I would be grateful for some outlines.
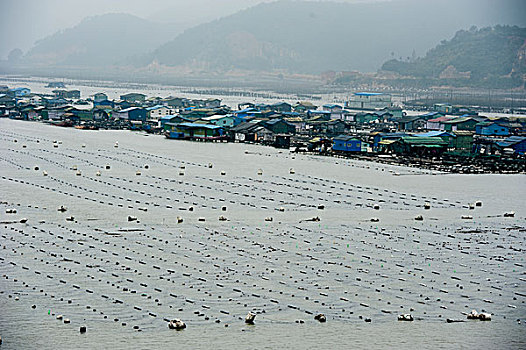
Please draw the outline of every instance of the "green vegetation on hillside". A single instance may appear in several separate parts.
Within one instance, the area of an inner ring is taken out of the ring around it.
[[[524,8],[518,0],[499,0],[499,7],[491,0],[443,0],[439,1],[401,0],[392,2],[346,3],[296,1],[281,1],[261,4],[227,17],[189,29],[174,39],[153,52],[150,57],[143,57],[139,64],[146,65],[154,61],[167,66],[189,67],[198,71],[222,71],[234,69],[241,69],[257,71],[282,70],[294,73],[318,74],[327,70],[374,72],[390,57],[407,57],[413,53],[426,52],[442,39],[450,37],[467,23],[488,23],[490,18],[484,8],[493,8],[491,22],[496,18],[512,18],[516,15],[511,9]]]
[[[438,80],[448,84],[457,85],[500,87],[506,88],[519,86],[524,83],[523,76],[526,72],[526,28],[520,28],[516,26],[497,26],[478,29],[473,27],[469,30],[460,30],[450,41],[443,41],[437,46],[429,51],[423,58],[419,58],[410,63],[394,59],[384,63],[381,70],[395,72],[403,76],[423,79]]]

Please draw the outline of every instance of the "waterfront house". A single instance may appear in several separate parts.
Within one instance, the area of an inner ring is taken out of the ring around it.
[[[146,95],[139,93],[128,93],[120,96],[120,100],[132,103],[141,103],[145,101],[146,97]]]
[[[258,119],[253,119],[241,123],[236,126],[232,127],[229,132],[230,134],[230,139],[235,141],[242,142],[246,142],[255,141],[256,137],[255,136],[255,129],[261,126],[264,120]],[[267,129],[269,132],[271,131]]]
[[[42,97],[40,95],[32,94],[31,94],[29,98],[29,103],[35,105],[41,105],[43,101]]]
[[[173,108],[183,108],[189,106],[189,102],[187,98],[171,97],[171,96],[162,100],[161,103],[162,104],[166,105]]]
[[[96,120],[107,120],[111,118],[112,117],[113,109],[109,108],[101,108],[97,107],[93,109],[93,119]]]
[[[225,139],[225,132],[223,127],[215,125],[208,124],[190,123],[181,123],[176,125],[175,125],[172,131],[167,131],[165,135],[168,138],[178,139],[201,140],[218,140]]]
[[[379,122],[380,116],[380,115],[375,112],[360,112],[356,114],[355,113],[354,120],[357,124],[368,124],[376,122]]]
[[[30,95],[31,92],[29,88],[23,87],[20,87],[12,89],[10,91],[13,95],[15,97],[24,97]]]
[[[375,151],[376,152],[386,148],[385,146],[401,138],[401,137],[408,136],[408,134],[403,132],[397,133],[376,132],[378,133],[372,133],[373,139],[373,151]]]
[[[343,107],[341,105],[335,104],[326,104],[322,106],[323,110],[323,111],[330,112],[330,119],[344,119]]]
[[[221,100],[216,98],[209,98],[211,99],[206,99],[204,102],[204,107],[207,108],[219,108],[221,105]]]
[[[93,95],[93,101],[95,104],[103,101],[108,100],[108,98],[107,94],[103,93],[97,93]]]
[[[397,120],[398,128],[399,131],[414,131],[421,130],[425,129],[427,121],[426,121],[425,117],[419,116],[406,116]]]
[[[188,122],[192,122],[193,120],[183,117],[179,115],[168,115],[166,116],[162,116],[159,120],[159,127],[163,128],[165,130],[169,130],[173,129],[173,127],[181,123]]]
[[[429,132],[413,134],[412,136],[419,137],[438,137],[447,142],[448,144],[448,148],[454,148],[456,136],[455,134],[451,132],[441,131],[427,131]]]
[[[363,152],[364,150],[362,146],[362,141],[355,137],[348,135],[338,135],[332,139],[333,143],[332,146],[332,150],[336,152],[345,152],[343,153],[352,152]],[[365,150],[366,152],[366,147]]]
[[[296,126],[280,118],[276,118],[271,120],[264,122],[264,126],[271,131],[276,134],[295,134],[296,130]]]
[[[61,120],[63,119],[63,115],[71,109],[71,107],[69,106],[58,106],[56,107],[48,107],[43,110],[42,111],[42,117],[43,119],[54,120]]]
[[[464,130],[475,131],[475,125],[481,121],[481,119],[470,116],[461,116],[461,117],[449,120],[441,121],[441,130],[452,131],[460,130]]]
[[[140,121],[145,122],[147,117],[147,110],[139,107],[131,107],[119,111],[115,111],[113,114],[114,119],[133,121]]]
[[[0,94],[0,105],[5,105],[3,106],[10,107],[15,106],[15,104],[16,100],[12,97],[6,94]]]
[[[438,131],[439,130],[443,130],[444,124],[443,126],[442,122],[453,119],[454,117],[449,116],[445,116],[439,115],[441,116],[431,119],[427,120],[426,125],[426,129],[429,130],[434,130]]]
[[[255,104],[250,102],[244,102],[237,105],[239,111],[240,110],[241,110],[249,108],[254,108],[255,106]]]
[[[316,110],[317,108],[318,107],[309,102],[298,102],[293,108],[295,112],[300,113],[305,113],[309,110]]]
[[[146,108],[147,114],[147,118],[149,121],[153,121],[158,122],[161,117],[164,116],[169,115],[173,115],[175,111],[172,109],[166,106],[160,105],[155,105],[157,106],[148,107]]]
[[[521,155],[525,155],[526,153],[526,137],[524,136],[510,136],[504,140],[496,143],[503,150],[508,149],[512,149],[515,154]]]
[[[322,120],[323,120],[327,121],[331,119],[331,112],[329,111],[307,110],[307,122]]]
[[[357,92],[352,95],[347,103],[347,107],[354,109],[379,109],[388,108],[392,107],[391,95],[390,94],[370,92]]]
[[[290,112],[292,111],[292,107],[289,103],[283,102],[278,102],[280,103],[276,103],[269,106],[270,110],[280,113],[283,112]]]
[[[294,117],[288,117],[284,118],[284,120],[291,124],[295,126],[296,130],[296,133],[301,133],[306,131],[306,121],[302,118],[298,116]]]
[[[221,126],[226,128],[230,128],[234,126],[239,124],[241,122],[241,118],[239,118],[233,115],[229,114],[225,115],[213,115],[208,117],[204,117],[199,120],[206,122],[207,123],[208,123]]]
[[[100,100],[96,102],[94,100],[94,106],[99,108],[112,109],[115,107],[115,102],[110,100],[106,100],[108,99],[104,100]]]
[[[452,143],[452,148],[457,151],[470,152],[472,151],[473,145],[474,137],[473,139],[474,133],[474,132],[466,130],[458,130],[451,133],[456,136],[452,139],[453,145]]]
[[[482,122],[475,125],[475,132],[477,135],[488,136],[506,136],[510,135],[510,130],[508,126],[504,124],[491,121],[485,121],[487,122]]]
[[[453,112],[453,108],[450,104],[440,103],[435,103],[433,107],[434,110],[445,115]]]
[[[448,142],[439,137],[426,137],[404,136],[394,142],[390,145],[390,149],[396,154],[413,156],[438,156],[447,150]]]
[[[20,112],[22,119],[27,120],[37,120],[41,119],[41,115],[44,108],[43,106],[39,106],[29,105],[20,109]]]

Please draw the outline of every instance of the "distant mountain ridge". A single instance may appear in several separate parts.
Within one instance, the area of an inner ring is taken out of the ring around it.
[[[502,18],[526,24],[526,19],[521,19],[515,12],[526,8],[525,4],[519,0],[500,0],[497,5],[489,0],[447,0],[435,1],[401,0],[392,2],[354,3],[281,1],[261,4],[227,17],[189,29],[174,39],[137,61],[140,66],[154,63],[170,67],[185,67],[198,71],[225,71],[238,69],[257,71],[280,70],[299,73],[318,74],[327,70],[347,70],[376,71],[392,55],[406,57],[415,51],[421,55],[443,39],[452,36],[456,30],[478,23],[485,23]],[[491,12],[480,8],[491,8]]]
[[[173,25],[156,23],[132,15],[115,13],[85,18],[80,24],[71,28],[65,29],[36,42],[34,47],[23,58],[28,62],[40,65],[58,65],[85,67],[95,67],[101,65],[113,65],[122,64],[129,57],[141,54],[157,47],[179,33]]]

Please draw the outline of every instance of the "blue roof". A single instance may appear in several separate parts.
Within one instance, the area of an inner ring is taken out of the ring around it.
[[[180,123],[182,124],[178,124],[178,126],[191,127],[189,128],[195,127],[211,129],[214,129],[223,128],[220,126],[209,124],[191,123]]]
[[[237,113],[247,113],[252,111],[256,111],[256,109],[254,108],[249,108],[251,107],[247,108],[234,112]]]
[[[157,106],[148,107],[145,109],[149,111],[154,110],[165,107],[161,105],[155,105]]]
[[[435,112],[431,112],[420,115],[417,116],[422,117],[429,117],[433,116],[438,115],[438,114],[443,115],[443,113],[441,113],[434,111]]]
[[[526,137],[516,136],[512,136],[507,138],[503,141],[499,142],[496,143],[500,146],[503,147],[507,147],[512,146],[516,144],[521,142],[526,141]]]
[[[312,110],[308,110],[308,114],[313,114],[328,115],[332,113],[330,111],[326,111]]]
[[[444,136],[455,137],[455,135],[444,131],[432,131],[425,133],[415,134],[412,136],[421,137],[437,137]]]
[[[341,134],[343,135],[339,135],[333,138],[333,140],[343,141],[347,141],[354,140],[361,141],[358,138],[350,135],[345,135]]]
[[[341,108],[343,107],[337,104],[326,104],[324,105],[323,106],[323,107],[328,108],[334,108],[336,107]]]
[[[359,96],[374,96],[383,95],[383,93],[379,93],[365,92],[357,92],[355,93],[354,94],[354,95]]]

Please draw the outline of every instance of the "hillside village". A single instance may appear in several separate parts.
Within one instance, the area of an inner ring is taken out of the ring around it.
[[[18,88],[0,86],[0,116],[14,119],[43,122],[58,126],[89,130],[103,129],[134,130],[165,135],[169,139],[204,141],[256,143],[298,151],[340,156],[371,157],[378,161],[394,160],[428,167],[440,159],[438,169],[459,172],[524,171],[526,144],[526,117],[510,116],[486,116],[468,107],[437,104],[428,107],[428,111],[405,111],[392,103],[390,95],[384,93],[356,92],[344,105],[334,104],[315,105],[307,101],[299,101],[294,104],[283,102],[268,104],[241,103],[233,108],[223,104],[220,99],[193,100],[179,97],[153,97],[133,92],[121,95],[119,99],[111,100],[103,92],[84,97],[79,90],[67,90],[63,83],[49,83],[50,94],[37,94],[24,87]]]

